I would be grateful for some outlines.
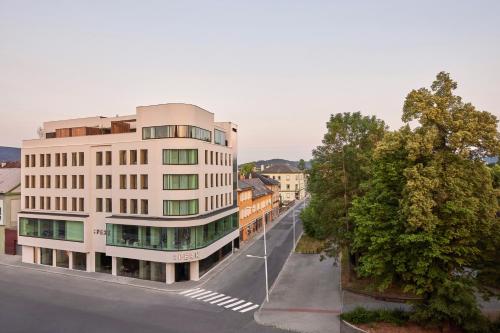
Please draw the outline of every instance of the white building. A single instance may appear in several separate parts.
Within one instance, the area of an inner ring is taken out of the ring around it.
[[[238,210],[236,202],[237,125],[227,122],[214,122],[214,114],[190,104],[166,104],[137,107],[135,115],[112,118],[96,117],[47,122],[43,124],[43,139],[22,141],[22,210],[19,215],[19,242],[22,246],[23,261],[89,271],[94,271],[170,283],[186,280],[197,280],[238,244]]]
[[[291,201],[305,199],[306,191],[306,178],[304,172],[293,166],[286,164],[276,164],[278,165],[273,165],[263,170],[261,174],[272,179],[276,180],[281,183],[280,190],[280,198],[282,203],[286,203]]]

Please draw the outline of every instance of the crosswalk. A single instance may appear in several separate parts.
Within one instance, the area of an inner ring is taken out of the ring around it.
[[[183,291],[179,293],[180,295],[194,299],[211,304],[240,313],[245,313],[257,309],[259,305],[243,300],[229,296],[224,294],[203,289],[197,288]]]

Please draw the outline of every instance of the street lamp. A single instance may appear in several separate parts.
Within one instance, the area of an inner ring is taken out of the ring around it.
[[[264,238],[264,256],[259,256],[251,255],[247,254],[246,257],[251,258],[253,258],[264,259],[265,267],[265,274],[266,294],[266,301],[269,302],[269,295],[268,278],[268,274],[267,257],[267,253],[266,234],[266,226],[265,219],[263,224],[264,226],[263,236]]]

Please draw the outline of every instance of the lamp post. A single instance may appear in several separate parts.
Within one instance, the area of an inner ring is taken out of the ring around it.
[[[266,234],[266,224],[264,220],[264,230],[263,234],[264,240],[264,256],[258,256],[247,254],[246,257],[251,258],[253,258],[264,259],[265,267],[265,277],[266,295],[266,301],[269,302],[269,295],[268,278],[268,274],[267,257],[267,253]]]

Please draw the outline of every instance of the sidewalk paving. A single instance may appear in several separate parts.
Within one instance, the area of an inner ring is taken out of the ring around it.
[[[255,312],[254,317],[259,324],[297,332],[310,333],[336,333],[340,331],[338,315],[341,309],[341,296],[339,283],[340,271],[339,266],[334,266],[332,257],[321,262],[318,255],[292,253],[271,290],[269,303],[265,302],[259,311]]]

